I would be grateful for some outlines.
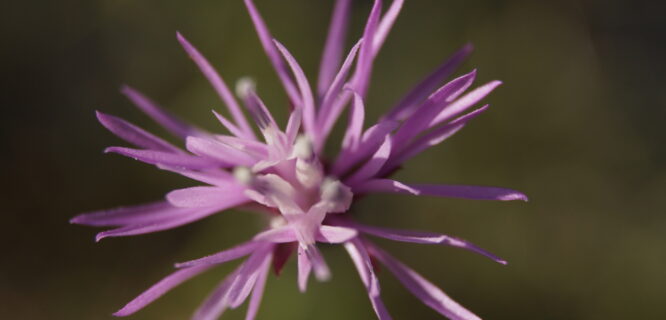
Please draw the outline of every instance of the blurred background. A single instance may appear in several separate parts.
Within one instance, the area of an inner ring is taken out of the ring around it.
[[[479,68],[478,84],[498,78],[506,83],[490,96],[491,109],[450,140],[412,160],[398,176],[402,181],[495,185],[518,189],[530,195],[530,203],[508,203],[399,196],[368,197],[353,208],[359,219],[378,225],[440,232],[468,239],[510,261],[505,267],[468,252],[451,248],[378,242],[442,288],[449,295],[485,319],[665,319],[666,271],[666,155],[664,125],[666,118],[666,28],[663,1],[547,1],[408,1],[377,62],[367,107],[372,122],[405,92],[458,47],[472,41],[476,51],[457,74]],[[117,115],[161,135],[168,136],[119,94],[121,84],[131,84],[180,116],[207,129],[223,131],[209,110],[224,110],[221,102],[174,39],[178,29],[210,59],[230,84],[244,75],[257,79],[259,92],[283,122],[286,98],[264,56],[241,0],[162,1],[152,0],[5,1],[2,5],[2,124],[0,128],[3,219],[0,246],[0,317],[4,319],[112,319],[112,313],[172,270],[172,263],[210,254],[249,238],[265,221],[249,212],[226,212],[172,231],[94,243],[95,228],[70,225],[67,219],[81,212],[152,201],[172,189],[194,185],[191,181],[115,155],[101,154],[106,145],[126,145],[96,123],[94,109]],[[374,315],[354,267],[341,247],[327,247],[323,251],[335,275],[329,283],[312,282],[307,294],[298,293],[293,260],[280,277],[271,276],[258,319],[374,319]],[[280,1],[256,0],[274,35],[292,51],[314,81],[333,1],[292,0]],[[236,263],[213,270],[182,285],[130,318],[134,319],[185,319]],[[440,319],[438,315],[410,295],[388,272],[380,272],[383,298],[395,319]],[[372,1],[355,1],[350,44],[359,36]],[[243,319],[244,307],[224,314],[223,319]]]

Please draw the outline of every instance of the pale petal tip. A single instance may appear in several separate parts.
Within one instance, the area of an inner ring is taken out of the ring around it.
[[[527,202],[529,201],[528,197],[524,194],[519,192],[513,192],[515,193],[510,193],[499,197],[498,200],[505,201],[514,201],[518,200],[522,201]]]

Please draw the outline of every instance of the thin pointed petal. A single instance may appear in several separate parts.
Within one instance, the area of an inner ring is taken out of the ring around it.
[[[251,155],[228,144],[208,138],[191,137],[187,137],[186,142],[186,146],[189,152],[215,160],[222,166],[239,166],[237,165],[252,166],[259,160]]]
[[[215,265],[238,259],[247,255],[255,251],[261,244],[261,243],[253,241],[249,241],[244,243],[243,243],[226,250],[204,257],[193,260],[188,261],[174,264],[176,268],[187,268],[204,265]]]
[[[357,239],[353,239],[344,245],[354,264],[365,286],[373,308],[376,314],[380,320],[386,320],[391,319],[391,317],[382,301],[380,297],[380,291],[379,282],[374,272],[370,258],[364,245]]]
[[[374,38],[373,39],[373,55],[377,55],[390,31],[402,8],[404,0],[394,0],[389,8],[382,18],[379,24]]]
[[[285,243],[297,241],[296,234],[291,226],[283,226],[285,227],[275,228],[259,233],[253,239],[256,241],[265,241],[275,243]]]
[[[166,196],[167,200],[173,205],[177,207],[190,208],[208,207],[219,206],[229,207],[238,205],[249,200],[244,193],[245,187],[233,181],[224,187],[213,187],[203,186],[180,189],[169,192]]]
[[[96,115],[100,123],[111,132],[122,139],[138,147],[153,150],[178,153],[182,153],[182,150],[144,130],[120,118],[102,113],[103,112],[96,111]]]
[[[354,189],[354,193],[361,192],[398,193],[418,195],[471,199],[476,200],[488,200],[511,201],[515,200],[528,201],[527,196],[519,191],[505,188],[480,186],[462,185],[413,184],[403,184],[394,180],[384,179],[375,179],[362,184]]]
[[[390,120],[385,120],[369,128],[363,135],[359,148],[353,152],[350,150],[343,150],[338,156],[334,164],[333,163],[332,173],[337,176],[341,176],[360,162],[365,160],[378,150],[378,149],[389,134],[400,125],[398,122]]]
[[[297,261],[298,259],[298,287],[301,292],[305,292],[307,288],[307,284],[310,273],[312,268],[310,261],[306,255],[305,251],[302,246],[299,245],[298,248]]]
[[[343,243],[357,236],[357,231],[351,228],[336,226],[323,225],[319,227],[319,231],[316,237],[317,242],[332,243]]]
[[[110,147],[104,150],[107,153],[116,153],[143,162],[154,165],[164,165],[174,167],[190,169],[194,170],[203,169],[215,168],[219,166],[219,163],[210,159],[184,154],[177,154],[169,152],[147,150],[143,150],[121,147]]]
[[[157,221],[169,216],[176,215],[182,211],[181,209],[174,207],[166,201],[162,201],[153,203],[96,211],[78,215],[70,220],[70,223],[92,226],[118,226]]]
[[[271,253],[273,246],[271,245],[267,246],[265,245],[255,251],[244,263],[228,293],[229,305],[232,309],[241,305],[249,295],[262,269],[268,267],[270,263]]]
[[[350,14],[350,6],[351,0],[338,0],[335,5],[322,57],[320,65],[318,80],[318,93],[320,98],[323,97],[333,80],[337,69],[341,60]]]
[[[370,179],[374,177],[382,168],[388,159],[391,152],[391,139],[387,136],[382,144],[372,157],[368,161],[351,176],[345,180],[346,185],[352,186],[356,184]]]
[[[195,312],[191,320],[217,320],[228,307],[228,303],[227,294],[231,285],[238,274],[240,267],[238,267],[221,282],[199,307]]]
[[[266,263],[261,269],[258,277],[254,286],[248,307],[246,315],[245,320],[255,320],[256,316],[261,303],[268,275],[268,272],[270,268],[270,263]],[[269,257],[268,261],[272,260]]]
[[[382,0],[375,0],[366,24],[363,35],[364,42],[359,53],[359,59],[357,64],[353,82],[353,89],[357,92],[364,98],[368,89],[372,71],[372,66],[374,58],[373,46],[374,46],[373,40],[375,36],[379,22],[379,18],[381,14],[382,4]]]
[[[343,149],[357,150],[359,145],[363,128],[363,124],[365,116],[365,107],[363,101],[361,97],[358,93],[354,92],[354,102],[351,109],[349,117],[349,123],[343,139],[342,146]]]
[[[216,117],[220,122],[230,133],[239,138],[244,138],[254,140],[256,139],[253,134],[253,136],[249,138],[248,138],[246,132],[243,131],[222,115],[221,115],[214,110],[212,111]]]
[[[446,107],[430,122],[429,127],[432,127],[449,119],[463,112],[473,106],[503,83],[500,81],[492,81],[482,86],[477,88],[458,99]]]

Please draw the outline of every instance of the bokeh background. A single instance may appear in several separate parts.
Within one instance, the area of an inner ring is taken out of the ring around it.
[[[403,181],[498,185],[522,190],[530,196],[530,203],[506,203],[399,196],[367,197],[353,209],[362,220],[379,225],[437,231],[466,238],[510,261],[503,267],[471,253],[449,248],[379,242],[467,307],[486,319],[666,319],[666,155],[664,125],[666,118],[666,28],[661,1],[513,1],[408,1],[378,60],[367,107],[370,119],[374,119],[444,58],[469,40],[477,50],[458,74],[479,67],[479,83],[498,78],[506,83],[490,96],[491,109],[446,143],[413,159],[399,175]],[[150,235],[93,241],[95,229],[68,224],[68,219],[79,212],[156,200],[168,190],[193,185],[190,181],[119,156],[101,154],[106,146],[124,144],[96,123],[95,109],[120,116],[160,134],[165,134],[118,93],[121,83],[133,85],[181,116],[210,130],[221,130],[209,110],[223,110],[223,105],[175,40],[175,30],[183,32],[213,63],[230,83],[245,75],[257,78],[259,92],[283,121],[286,99],[261,49],[241,0],[162,1],[158,0],[65,0],[61,1],[7,1],[2,3],[2,109],[0,173],[2,205],[0,284],[0,319],[111,319],[111,313],[172,270],[172,263],[210,254],[250,237],[264,221],[248,212],[226,212],[185,227]],[[293,260],[279,278],[270,277],[259,319],[374,319],[372,310],[353,266],[341,247],[328,247],[323,251],[334,272],[333,282],[312,282],[307,295],[298,293]],[[311,78],[315,77],[333,1],[292,0],[256,1],[275,36],[289,47]],[[234,264],[234,262],[185,283],[131,318],[136,319],[186,319]],[[435,319],[439,316],[410,295],[388,272],[381,272],[383,298],[396,319]],[[371,2],[355,1],[352,40],[359,35]],[[243,319],[245,307],[225,313],[223,319]]]

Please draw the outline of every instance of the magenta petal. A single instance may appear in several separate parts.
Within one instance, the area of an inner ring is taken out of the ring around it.
[[[186,268],[203,265],[212,265],[219,264],[237,259],[247,255],[255,251],[262,243],[254,241],[249,241],[231,248],[208,256],[197,259],[179,263],[175,265],[178,268]]]
[[[336,226],[323,225],[319,227],[319,231],[316,237],[317,242],[332,243],[343,243],[357,236],[357,231],[351,228]]]
[[[298,264],[298,284],[300,292],[304,292],[306,291],[308,279],[312,268],[310,261],[306,255],[305,251],[302,246],[299,245],[298,248],[297,260]]]
[[[441,234],[406,230],[399,230],[362,225],[357,223],[354,223],[349,226],[360,231],[371,235],[396,241],[424,244],[437,244],[450,246],[465,249],[487,257],[501,264],[507,264],[506,261],[487,251],[465,240]]]
[[[361,97],[357,92],[353,92],[354,100],[349,115],[349,122],[342,142],[342,146],[343,150],[357,150],[359,145],[363,128],[363,124],[365,116],[365,107],[363,101]]]
[[[273,39],[266,25],[252,0],[245,0],[245,4],[265,52],[273,66],[285,89],[293,105],[301,105],[301,98],[298,93],[292,79],[290,78],[289,73],[274,44]]]
[[[140,109],[163,127],[176,136],[184,139],[185,137],[193,135],[203,135],[202,131],[184,122],[171,114],[162,108],[145,96],[129,86],[124,86],[120,91],[126,96]]]
[[[369,192],[392,193],[404,193],[418,195],[423,195],[458,198],[481,200],[489,200],[510,201],[517,200],[528,201],[527,196],[520,192],[515,190],[503,188],[479,186],[459,185],[410,184],[404,184],[388,179],[375,179],[362,184],[354,189],[355,193],[360,192],[365,193]]]
[[[176,168],[168,166],[162,165],[157,165],[160,169],[173,172],[197,181],[203,182],[211,185],[218,186],[227,186],[232,183],[236,183],[233,176],[229,172],[221,170],[211,170],[199,171]]]
[[[94,226],[116,226],[136,224],[150,222],[158,221],[164,218],[180,214],[184,210],[175,207],[165,201],[141,205],[104,210],[86,213],[78,215],[70,220],[70,223]]]
[[[359,148],[353,151],[349,150],[343,150],[338,156],[333,164],[332,173],[337,176],[341,176],[347,172],[351,168],[372,155],[380,146],[394,129],[396,129],[399,125],[398,121],[386,120],[387,121],[382,121],[371,127],[363,134]]]
[[[212,111],[218,120],[230,133],[239,138],[244,138],[249,140],[253,140],[257,139],[254,136],[254,132],[253,132],[251,137],[248,137],[247,133],[242,130],[235,125],[225,117],[214,110]]]
[[[400,12],[401,11],[404,0],[394,0],[389,8],[382,18],[379,24],[374,38],[373,49],[373,55],[376,56],[383,45],[383,44]]]
[[[473,90],[455,101],[443,109],[435,118],[430,121],[429,127],[432,127],[447,120],[448,120],[473,106],[486,96],[502,83],[501,81],[492,81],[484,85]]]
[[[373,49],[374,43],[374,39],[377,29],[382,8],[382,0],[375,0],[366,24],[362,38],[364,41],[361,48],[352,85],[355,91],[358,92],[361,97],[365,97],[368,89],[372,71],[372,66],[374,58],[374,53]]]
[[[224,166],[235,166],[240,165],[251,166],[257,162],[258,160],[251,155],[228,144],[208,138],[192,137],[187,137],[186,144],[188,151],[198,155],[208,157],[216,160]]]
[[[424,303],[436,311],[452,320],[479,320],[481,319],[469,311],[453,300],[438,288],[420,275],[383,251],[371,245],[369,248],[374,256],[382,262],[410,292]]]
[[[318,93],[320,97],[323,97],[332,82],[341,60],[345,39],[348,24],[350,7],[351,0],[341,0],[336,2],[331,21],[321,61],[318,79]]]
[[[184,154],[177,154],[170,152],[147,150],[143,150],[121,147],[110,147],[104,150],[107,153],[115,153],[132,158],[139,161],[155,165],[164,165],[172,167],[191,169],[195,170],[202,169],[214,168],[218,167],[218,163],[210,159]]]
[[[207,265],[179,270],[164,278],[145,291],[118,311],[113,314],[115,316],[127,316],[136,312],[160,297],[173,288],[195,276],[209,269],[211,266]]]
[[[221,76],[219,74],[198,50],[193,46],[179,33],[177,33],[177,38],[192,60],[193,60],[224,102],[231,113],[236,123],[244,133],[243,137],[250,139],[256,139],[253,132],[234,97]]]
[[[243,263],[243,267],[239,271],[239,273],[231,287],[228,294],[229,304],[230,308],[235,308],[242,304],[249,295],[259,275],[263,269],[269,267],[273,246],[264,246],[259,248]]]
[[[251,320],[255,319],[262,299],[268,275],[270,269],[270,258],[266,260],[269,262],[269,263],[265,263],[265,265],[261,267],[258,277],[254,286],[248,307],[246,315],[245,320]]]
[[[244,193],[245,187],[233,181],[225,187],[211,187],[203,186],[180,189],[169,192],[166,196],[167,200],[173,205],[177,207],[189,208],[210,207],[217,206],[232,207],[243,203],[249,200]]]
[[[353,191],[356,195],[356,193],[403,193],[415,195],[420,195],[419,191],[407,185],[397,181],[388,179],[374,179],[365,182],[359,185],[353,187]]]
[[[219,318],[228,307],[228,303],[227,294],[235,278],[236,278],[241,267],[238,267],[222,281],[219,284],[214,290],[199,307],[192,316],[192,320],[215,320]]]
[[[345,180],[346,185],[352,186],[360,182],[366,181],[374,177],[382,168],[388,159],[391,152],[391,139],[387,136],[384,141],[384,142],[370,159],[360,168],[351,176]]]
[[[259,233],[253,239],[256,241],[265,241],[275,243],[282,243],[293,242],[297,241],[296,233],[294,231],[291,226],[283,226],[285,227],[275,228]]]
[[[382,301],[380,297],[380,289],[379,282],[374,272],[372,264],[366,248],[357,238],[348,242],[344,245],[353,262],[357,269],[362,281],[365,286],[373,308],[376,314],[380,320],[391,319],[391,317]]]
[[[106,128],[117,136],[134,145],[141,148],[178,153],[183,153],[180,149],[167,142],[136,126],[120,118],[109,115],[96,111],[96,115],[100,123]]]

